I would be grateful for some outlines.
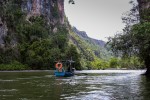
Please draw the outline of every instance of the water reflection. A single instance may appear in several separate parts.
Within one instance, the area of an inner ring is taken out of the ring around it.
[[[52,72],[47,71],[31,72],[14,72],[0,73],[0,98],[3,100],[57,100],[61,99],[70,100],[148,100],[148,98],[150,94],[150,80],[146,79],[145,77],[141,75],[144,71],[120,71],[116,70],[114,71],[80,71],[73,77],[64,78],[64,77],[58,78],[60,77],[55,77]]]
[[[140,95],[141,89],[140,91],[141,75],[139,75],[143,72],[139,71],[135,73],[135,70],[133,73],[130,71],[126,73],[122,72],[121,73],[117,72],[112,74],[113,73],[106,73],[106,72],[102,74],[102,73],[98,75],[93,74],[93,72],[84,76],[79,77],[77,76],[73,79],[76,79],[76,83],[86,88],[83,89],[78,93],[74,95],[69,97],[65,97],[65,99],[74,100],[79,100],[77,99],[86,100],[92,100],[90,99],[99,100],[134,100],[141,100],[142,96]],[[80,90],[79,88],[78,90]]]

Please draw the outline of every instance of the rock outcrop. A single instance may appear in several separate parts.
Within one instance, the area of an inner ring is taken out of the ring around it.
[[[58,23],[60,24],[64,24],[64,0],[27,0],[23,2],[22,5],[22,10],[27,13],[27,19],[32,16],[38,16],[42,15],[46,17],[48,21],[47,20],[48,24],[50,24],[54,25]]]
[[[30,22],[29,19],[32,16],[43,16],[47,23],[51,28],[51,29],[54,33],[57,32],[57,27],[61,25],[62,25],[66,24],[64,22],[64,15],[65,17],[64,10],[64,0],[22,0],[19,2],[20,1],[13,2],[16,3],[17,7],[21,7],[22,11],[26,14],[26,19],[29,23]],[[2,19],[2,17],[0,14],[0,46],[4,44],[4,37],[7,36],[8,30],[13,30],[9,28],[7,26],[7,20],[5,20],[4,15]],[[11,1],[7,1],[3,0],[4,1],[0,1],[0,6],[13,5]],[[14,33],[16,32],[12,32],[10,33]]]
[[[0,20],[0,46],[3,46],[4,42],[4,38],[7,34],[7,32],[8,30],[5,22],[2,22],[1,17]]]
[[[139,10],[141,21],[148,21],[149,23],[150,19],[150,0],[137,0],[139,4]]]
[[[101,47],[104,47],[106,43],[102,40],[99,40],[91,38],[86,34],[87,33],[83,31],[79,31],[76,27],[72,27],[74,28],[72,29],[74,33],[76,33],[80,38],[88,40],[92,43],[97,45]]]

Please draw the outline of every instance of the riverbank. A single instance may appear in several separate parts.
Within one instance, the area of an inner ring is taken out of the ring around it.
[[[103,74],[104,73],[135,73],[140,72],[144,74],[146,71],[147,70],[121,70],[117,69],[119,70],[77,70],[76,69],[75,74],[86,74],[99,73]],[[4,72],[48,72],[52,73],[55,71],[53,70],[15,70],[11,71],[0,71],[0,73],[2,72],[6,73]]]
[[[53,72],[55,70],[2,70],[4,71],[0,71],[1,72],[42,72],[40,71],[45,72]]]

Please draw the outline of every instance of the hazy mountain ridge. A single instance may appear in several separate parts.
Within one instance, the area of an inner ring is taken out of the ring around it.
[[[85,31],[80,31],[75,27],[72,28],[73,32],[74,32],[80,36],[80,37],[84,39],[88,39],[89,41],[94,43],[95,44],[101,46],[99,47],[104,47],[106,43],[107,42],[105,42],[102,40],[95,39],[88,36]]]
[[[80,32],[77,28],[73,27],[72,28],[72,32],[70,34],[70,40],[78,49],[80,53],[82,58],[88,61],[93,61],[98,58],[99,59],[107,60],[111,57],[112,57],[113,54],[109,51],[107,49],[105,46],[106,43],[105,42],[101,40],[98,40],[88,37],[89,36],[85,33],[87,32],[81,31]]]

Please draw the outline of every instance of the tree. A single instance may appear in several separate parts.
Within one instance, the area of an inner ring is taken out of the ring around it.
[[[76,62],[75,63],[74,65],[76,69],[81,70],[80,57],[79,53],[77,51],[75,46],[74,45],[70,45],[66,50],[65,56],[66,54],[66,59],[72,59]]]
[[[131,34],[133,37],[132,39],[133,45],[139,57],[143,60],[144,60],[145,65],[147,69],[147,70],[146,74],[149,75],[150,75],[150,22],[142,22],[144,23],[140,23],[133,26],[131,30]]]
[[[128,17],[123,18],[124,22],[126,22],[126,26],[122,34],[116,34],[115,37],[111,38],[109,38],[109,40],[108,44],[111,46],[112,50],[113,51],[117,54],[120,54],[122,56],[130,56],[134,55],[138,56],[141,60],[143,60],[147,69],[146,74],[146,75],[150,75],[150,44],[150,22],[144,21],[135,24],[134,22],[138,19],[138,15],[134,14],[136,13],[134,12],[139,10],[135,7],[134,8],[135,10],[132,9]],[[133,16],[130,16],[131,15]]]

